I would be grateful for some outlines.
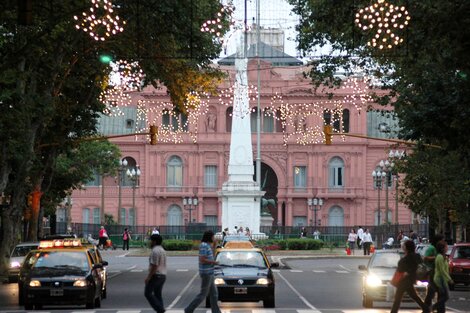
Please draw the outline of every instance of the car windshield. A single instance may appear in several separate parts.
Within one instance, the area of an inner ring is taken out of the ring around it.
[[[461,247],[456,247],[453,257],[455,259],[470,259],[470,246],[459,246]]]
[[[369,264],[369,268],[396,268],[399,261],[401,257],[400,253],[376,253],[371,260]]]
[[[85,271],[89,270],[89,265],[86,253],[82,252],[60,251],[43,251],[31,254],[30,257],[26,260],[25,264],[31,268],[40,270],[41,269],[73,269],[78,270]]]
[[[219,266],[244,267],[250,267],[267,268],[267,265],[263,256],[260,252],[256,251],[222,251],[217,254],[216,260],[219,264]]]
[[[27,255],[31,250],[37,249],[38,245],[32,245],[30,246],[16,246],[12,252],[11,257],[23,257]]]

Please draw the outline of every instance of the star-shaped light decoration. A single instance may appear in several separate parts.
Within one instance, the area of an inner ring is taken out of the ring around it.
[[[114,14],[113,3],[109,0],[91,0],[91,6],[87,12],[82,12],[82,17],[74,16],[74,20],[76,21],[75,29],[82,30],[97,41],[105,41],[107,37],[109,37],[118,33],[123,32],[126,22],[120,20],[119,16]]]
[[[372,39],[367,42],[367,45],[381,49],[390,49],[398,45],[403,42],[402,34],[405,27],[409,24],[410,18],[408,12],[404,6],[395,6],[383,0],[377,0],[377,2],[369,6],[358,11],[355,16],[355,22],[359,28],[364,31],[373,31],[374,32]]]

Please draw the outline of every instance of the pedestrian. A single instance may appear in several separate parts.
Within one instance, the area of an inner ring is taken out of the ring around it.
[[[122,236],[123,241],[123,245],[122,249],[125,250],[129,250],[129,242],[131,238],[131,235],[129,230],[128,232],[128,228],[125,228],[123,233]]]
[[[151,235],[159,235],[160,233],[157,227],[154,227],[151,233]]]
[[[437,291],[437,287],[433,280],[434,276],[435,268],[435,259],[437,255],[436,244],[445,238],[442,234],[437,234],[432,236],[430,240],[430,244],[427,248],[424,255],[424,263],[429,271],[429,279],[428,283],[426,296],[424,302],[427,308],[430,308],[432,304],[432,300],[433,300]]]
[[[251,241],[251,232],[248,226],[247,228],[246,226],[245,231],[245,236],[249,237]]]
[[[104,226],[103,225],[100,227],[99,236],[99,243],[98,247],[102,246],[101,247],[101,249],[105,249],[106,248],[106,244],[108,239],[108,235],[106,230]]]
[[[361,249],[362,247],[362,242],[364,231],[362,227],[363,226],[359,226],[357,232],[357,243],[358,249]]]
[[[387,240],[383,245],[383,248],[386,249],[391,249],[393,248],[394,240],[393,236],[391,235],[390,235]]]
[[[166,278],[167,270],[166,266],[167,262],[166,257],[166,252],[162,246],[162,237],[158,234],[153,234],[150,238],[152,250],[149,259],[149,268],[148,275],[145,280],[145,289],[144,294],[149,303],[157,313],[164,313],[165,311],[162,296],[162,291]]]
[[[404,293],[407,292],[410,298],[412,299],[420,306],[424,313],[429,313],[429,308],[427,308],[421,298],[417,294],[414,285],[416,281],[416,273],[418,266],[422,261],[420,255],[415,253],[415,245],[413,241],[408,240],[403,244],[403,249],[405,253],[404,257],[399,260],[398,264],[397,271],[405,273],[403,277],[398,283],[392,308],[390,312],[394,313],[398,312]]]
[[[401,244],[402,240],[403,240],[404,236],[403,230],[400,230],[397,236],[397,242]]]
[[[411,229],[409,233],[409,238],[411,241],[412,239],[416,246],[419,242],[419,238],[418,234]]]
[[[364,255],[370,255],[370,248],[372,244],[372,237],[368,229],[365,229],[365,231],[363,234],[362,243]]]
[[[233,235],[237,235],[238,233],[238,226],[234,226],[233,232],[232,233]]]
[[[446,259],[446,254],[448,247],[447,243],[443,240],[436,243],[437,254],[435,258],[435,270],[434,274],[433,281],[437,288],[438,298],[436,303],[432,306],[432,310],[437,309],[437,313],[444,313],[446,310],[445,304],[449,297],[449,285],[454,283],[451,278],[449,274],[449,265]]]
[[[301,230],[300,234],[300,238],[307,238],[307,231],[305,227],[302,227]]]
[[[200,303],[204,301],[209,294],[212,313],[221,313],[218,303],[218,293],[217,288],[214,283],[214,265],[219,264],[214,259],[211,245],[214,243],[214,234],[210,229],[204,232],[199,249],[199,273],[201,280],[201,289],[199,293],[189,305],[184,309],[184,313],[193,313]]]
[[[314,239],[319,240],[320,232],[317,228],[313,233],[313,235]]]
[[[357,239],[357,235],[355,231],[355,229],[351,229],[349,234],[348,237],[348,245],[351,252],[354,256],[355,243],[356,244]]]
[[[229,234],[229,230],[227,226],[223,231],[222,234],[222,241],[223,241],[225,237]]]

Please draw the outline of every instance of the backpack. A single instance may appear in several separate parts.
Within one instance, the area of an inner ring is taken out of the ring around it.
[[[125,232],[123,234],[123,240],[128,240],[128,234],[129,233]]]

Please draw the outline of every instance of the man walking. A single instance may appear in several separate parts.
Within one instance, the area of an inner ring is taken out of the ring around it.
[[[363,247],[364,255],[370,255],[370,249],[372,242],[372,238],[371,234],[370,234],[368,229],[365,229],[365,231],[363,235],[362,243]]]
[[[164,313],[165,311],[163,303],[162,294],[162,290],[164,282],[165,284],[167,270],[166,267],[166,253],[162,246],[162,238],[159,234],[155,234],[150,236],[152,250],[151,254],[149,258],[149,270],[148,275],[145,280],[145,289],[144,293],[147,300],[154,310],[158,313]]]
[[[357,231],[357,243],[358,249],[361,249],[362,247],[362,241],[364,232],[362,226],[359,226],[358,230]]]
[[[122,249],[125,250],[129,250],[129,242],[131,238],[130,232],[127,227],[126,229],[125,227],[122,237],[123,241],[123,245]]]
[[[217,288],[214,283],[214,265],[219,264],[214,259],[211,245],[214,241],[214,234],[210,229],[204,232],[199,249],[199,274],[201,278],[201,289],[199,293],[189,305],[184,309],[184,313],[193,313],[194,311],[199,305],[209,294],[212,313],[221,313],[218,303],[218,295]]]
[[[98,247],[102,246],[100,247],[103,249],[105,249],[107,244],[108,236],[106,229],[105,230],[104,226],[101,226],[99,232],[99,243]]]
[[[438,289],[435,283],[434,283],[435,261],[437,254],[436,246],[438,242],[443,240],[444,238],[442,234],[436,234],[431,238],[429,247],[426,250],[424,256],[424,263],[429,271],[430,278],[428,281],[427,293],[424,302],[425,306],[430,309],[432,304],[432,301]]]

